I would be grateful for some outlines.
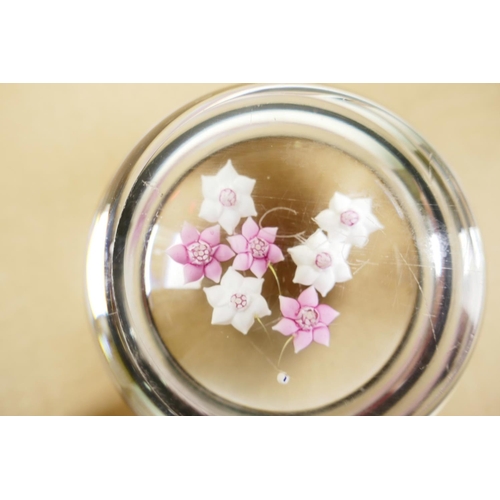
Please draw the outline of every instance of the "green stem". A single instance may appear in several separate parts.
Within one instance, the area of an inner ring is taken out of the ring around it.
[[[274,276],[277,284],[278,290],[278,292],[280,296],[282,295],[281,290],[281,289],[277,273],[272,264],[269,264],[269,268]]]
[[[266,333],[269,340],[270,340],[270,336],[268,331],[267,330],[265,326],[261,320],[258,316],[255,316],[255,318],[259,323],[262,327],[263,329]]]
[[[278,368],[279,368],[282,356],[286,348],[290,342],[294,339],[294,335],[291,335],[289,339],[287,340],[282,349],[279,357],[278,364],[277,363]]]

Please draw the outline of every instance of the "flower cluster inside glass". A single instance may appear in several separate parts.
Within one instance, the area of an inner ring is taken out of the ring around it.
[[[182,267],[186,284],[206,278],[220,284],[202,288],[213,311],[211,321],[213,325],[229,325],[246,335],[257,320],[263,329],[267,329],[260,319],[272,314],[267,301],[262,292],[265,274],[270,268],[278,285],[281,319],[271,328],[292,340],[296,354],[315,342],[328,347],[330,342],[329,325],[341,314],[329,305],[320,303],[318,293],[325,298],[335,285],[353,278],[347,259],[352,246],[362,247],[366,245],[370,234],[383,227],[372,211],[371,198],[353,198],[338,192],[334,193],[328,206],[313,218],[319,228],[306,239],[303,232],[293,235],[299,244],[287,249],[296,266],[293,282],[307,287],[295,298],[281,295],[278,264],[284,260],[282,249],[275,243],[280,227],[266,227],[263,223],[266,213],[262,214],[258,224],[252,217],[258,216],[252,194],[257,180],[238,174],[230,159],[215,176],[201,176],[203,200],[198,217],[215,224],[199,232],[191,223],[185,222],[180,233],[181,243],[171,246],[166,253]],[[223,275],[221,263],[232,260],[232,264]],[[228,245],[221,243],[221,228],[226,232]],[[278,381],[286,384],[290,379],[279,372]],[[234,233],[243,218],[240,234]],[[240,272],[250,272],[254,276],[244,276]]]
[[[231,145],[204,158],[180,178],[165,197],[145,251],[144,285],[152,321],[160,339],[176,366],[205,390],[231,404],[266,412],[302,412],[337,403],[367,386],[396,354],[414,315],[418,297],[419,256],[412,229],[398,199],[366,164],[342,151],[319,142],[289,137],[265,137]],[[283,326],[298,329],[286,336],[274,329],[284,318]],[[224,173],[234,168],[233,181],[223,181]],[[330,310],[326,306],[341,313],[328,324]],[[381,220],[385,228],[370,233]],[[229,282],[232,290],[220,294]],[[230,158],[233,168],[223,170]],[[240,333],[250,323],[246,336]],[[336,204],[343,203],[340,216]],[[249,288],[238,289],[239,281]]]

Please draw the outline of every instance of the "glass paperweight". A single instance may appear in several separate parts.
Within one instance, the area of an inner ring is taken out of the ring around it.
[[[363,98],[322,86],[255,85],[236,88],[210,96],[178,111],[151,130],[124,161],[99,209],[92,228],[87,260],[87,289],[89,309],[99,343],[123,396],[136,413],[175,415],[418,415],[434,413],[458,380],[474,344],[483,304],[484,264],[480,234],[455,177],[429,144],[399,118]]]

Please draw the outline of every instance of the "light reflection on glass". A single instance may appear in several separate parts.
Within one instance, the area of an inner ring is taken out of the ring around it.
[[[145,283],[146,294],[149,296],[152,291],[164,289],[200,289],[203,277],[198,281],[185,284],[183,265],[176,262],[166,253],[166,249],[174,245],[182,243],[180,232],[175,233],[157,224],[153,228],[146,256]],[[151,268],[156,266],[156,270]]]
[[[430,235],[429,242],[430,250],[432,254],[432,258],[431,260],[434,264],[435,271],[436,277],[441,277],[442,271],[442,261],[444,257],[443,252],[442,244],[440,236],[437,232]]]

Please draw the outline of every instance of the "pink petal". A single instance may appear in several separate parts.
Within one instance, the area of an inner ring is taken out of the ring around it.
[[[316,307],[319,301],[317,293],[314,286],[310,286],[299,295],[298,300],[301,306],[305,306]]]
[[[212,247],[218,245],[220,242],[220,225],[216,225],[206,229],[202,231],[200,235],[200,239],[207,243]]]
[[[244,271],[249,270],[253,262],[253,257],[248,253],[239,253],[235,258],[232,265],[236,270],[240,271]]]
[[[261,259],[254,258],[253,262],[250,268],[251,270],[257,278],[261,278],[265,273],[268,267],[268,262],[265,258]]]
[[[282,318],[276,325],[272,327],[272,329],[281,333],[286,336],[288,336],[294,333],[298,330],[298,327],[296,323],[292,320],[288,318]]]
[[[183,245],[175,245],[167,250],[167,254],[175,261],[181,264],[187,264],[189,261],[187,250],[185,246]]]
[[[184,268],[184,274],[185,282],[186,284],[195,281],[199,280],[204,274],[204,267],[202,266],[198,266],[191,264],[187,264]]]
[[[295,353],[297,353],[305,348],[310,345],[313,339],[313,334],[311,330],[307,331],[299,330],[294,339],[293,344],[294,342]]]
[[[279,297],[280,303],[280,308],[282,315],[286,318],[295,319],[300,311],[300,305],[298,301],[292,298],[281,296]]]
[[[246,239],[249,240],[257,236],[259,232],[259,227],[255,221],[250,217],[249,216],[245,222],[242,227],[242,232]]]
[[[222,271],[222,269],[220,263],[215,259],[213,259],[210,263],[205,266],[204,271],[205,276],[213,281],[217,283],[219,283],[221,277]]]
[[[236,253],[240,253],[247,252],[248,250],[248,242],[246,238],[242,235],[236,235],[232,236],[229,236],[227,239],[229,242],[232,248]]]
[[[327,346],[329,346],[330,337],[330,333],[329,329],[325,326],[320,326],[315,328],[314,327],[313,334],[314,341],[320,344]]]
[[[319,314],[319,321],[324,324],[328,325],[334,321],[339,315],[340,313],[329,306],[325,304],[320,304],[317,308],[317,310]]]
[[[267,259],[272,263],[276,263],[284,260],[284,258],[283,254],[281,250],[277,245],[271,244],[269,248]]]
[[[273,228],[267,227],[269,228],[263,228],[259,231],[258,236],[263,239],[269,243],[274,243],[276,236],[278,228],[277,227]]]
[[[181,231],[181,239],[183,244],[186,245],[190,245],[190,244],[198,241],[200,235],[196,228],[187,222],[184,222],[184,224]]]
[[[223,244],[220,244],[216,249],[213,256],[220,262],[224,262],[230,259],[235,256],[235,254],[227,245]]]

